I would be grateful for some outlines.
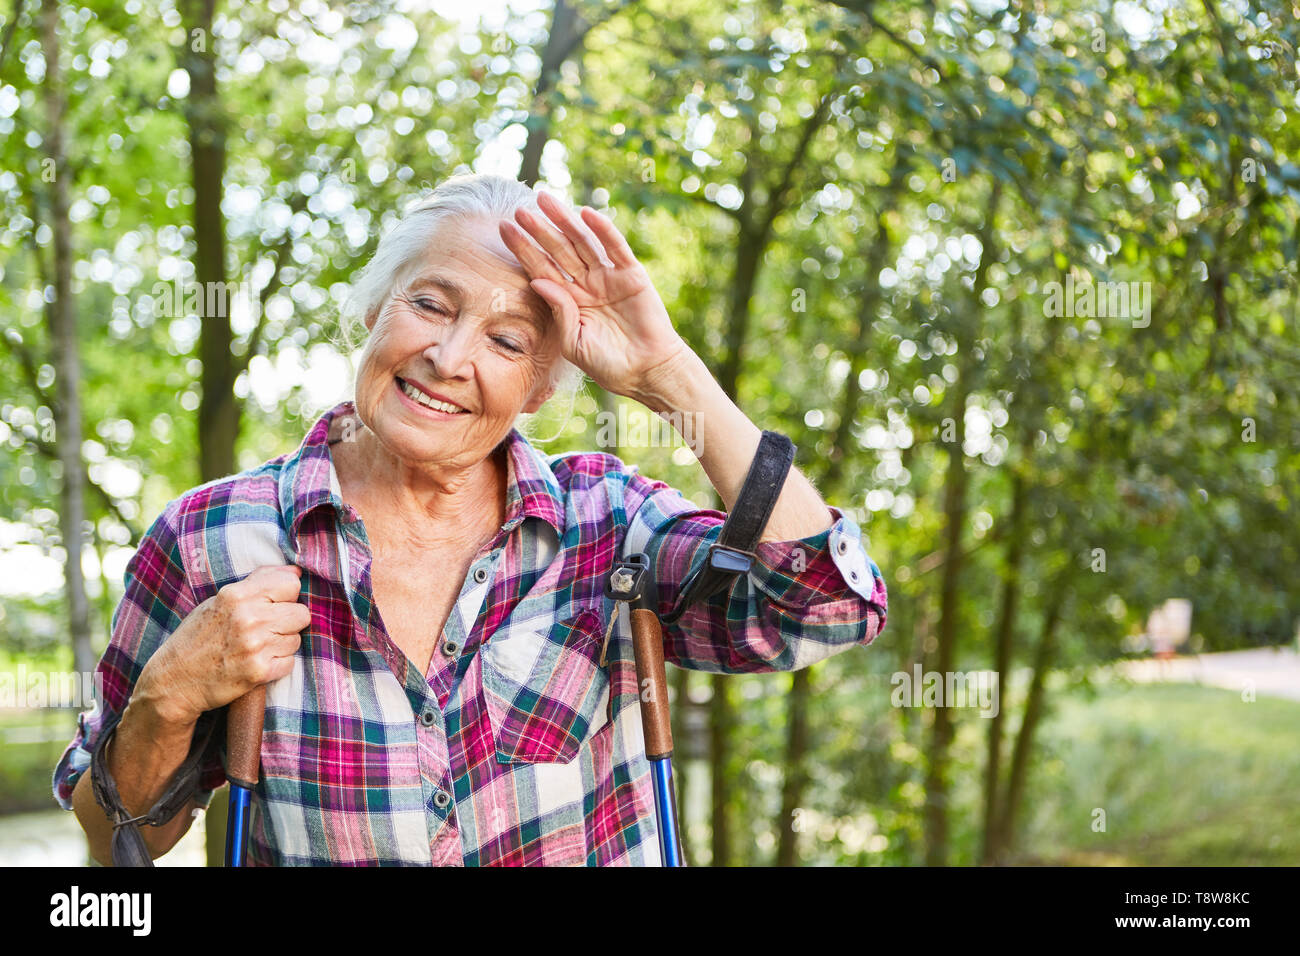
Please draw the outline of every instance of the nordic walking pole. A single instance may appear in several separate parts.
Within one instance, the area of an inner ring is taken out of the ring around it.
[[[260,685],[231,703],[227,715],[227,776],[229,780],[229,810],[227,824],[225,861],[227,867],[245,867],[252,791],[256,786],[260,772],[260,756],[266,700],[266,685]]]
[[[664,658],[662,625],[657,613],[657,590],[647,555],[639,552],[616,564],[607,584],[607,597],[628,602],[646,754],[651,767],[662,862],[665,867],[683,867],[671,762],[673,747]]]

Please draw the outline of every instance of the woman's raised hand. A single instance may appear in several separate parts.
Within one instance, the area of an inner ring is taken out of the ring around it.
[[[584,205],[576,216],[551,194],[540,191],[537,202],[546,219],[521,208],[513,221],[500,221],[501,238],[524,266],[532,287],[550,306],[561,331],[563,355],[607,391],[636,398],[656,375],[689,353],[689,348],[674,328],[658,291],[612,220]]]

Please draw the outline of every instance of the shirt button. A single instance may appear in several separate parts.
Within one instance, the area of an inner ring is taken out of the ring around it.
[[[847,553],[848,549],[848,543],[846,539],[842,538],[838,541],[837,549],[838,553],[842,555]]]
[[[425,727],[432,726],[436,720],[436,715],[432,708],[426,708],[420,715],[420,723]]]
[[[457,642],[448,640],[443,643],[443,653],[449,657],[454,657],[459,648]]]
[[[854,583],[858,582],[859,576],[857,570],[850,570],[849,575],[849,580]]]
[[[488,575],[487,569],[480,565],[473,573],[473,578],[478,583],[482,583],[487,579]]]
[[[444,791],[438,790],[434,795],[433,799],[435,806],[440,809],[444,809],[451,803],[451,796]]]

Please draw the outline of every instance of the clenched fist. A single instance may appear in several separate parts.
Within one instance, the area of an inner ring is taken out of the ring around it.
[[[301,643],[300,632],[311,624],[310,610],[298,601],[302,569],[293,565],[259,567],[243,579],[223,587],[216,595],[197,606],[147,663],[137,683],[137,691],[150,697],[160,715],[177,724],[194,723],[202,713],[222,707],[255,688],[291,673],[294,656]]]

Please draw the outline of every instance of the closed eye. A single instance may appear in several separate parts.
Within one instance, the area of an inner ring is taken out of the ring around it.
[[[437,314],[444,315],[449,314],[439,304],[432,300],[425,298],[417,298],[415,301],[417,305],[424,310],[433,312]]]
[[[494,341],[503,347],[514,353],[520,353],[524,350],[510,340],[499,337],[494,337]]]

